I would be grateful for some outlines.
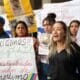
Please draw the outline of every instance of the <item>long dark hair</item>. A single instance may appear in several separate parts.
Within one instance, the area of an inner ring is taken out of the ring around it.
[[[71,24],[75,22],[76,23],[77,23],[79,27],[80,23],[80,21],[78,20],[72,20],[70,23],[69,27],[71,27]]]
[[[78,20],[72,20],[69,25],[69,29],[68,27],[70,35],[72,36],[70,29],[71,27],[72,22],[73,23],[77,23],[79,28],[80,24],[80,21]]]
[[[23,21],[18,21],[15,26],[14,29],[15,34],[14,34],[16,38],[17,36],[17,35],[15,31],[16,31],[17,25],[21,23],[22,24],[23,24],[26,30],[26,36],[30,35],[29,34],[28,31],[28,27],[26,23]]]
[[[44,21],[48,21],[49,22],[49,26],[50,24],[51,26],[56,22],[55,17],[56,19],[56,14],[54,13],[50,13],[47,15],[48,16],[44,18],[42,23],[44,23]]]

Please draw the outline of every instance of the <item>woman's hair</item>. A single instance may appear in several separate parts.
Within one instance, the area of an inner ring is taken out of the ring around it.
[[[59,23],[63,26],[64,31],[66,35],[64,39],[65,40],[66,50],[69,55],[70,53],[70,45],[71,41],[70,36],[68,31],[68,27],[66,25],[63,21],[56,21],[58,22],[54,22],[56,23],[54,24]],[[53,41],[53,39],[51,39],[49,47],[50,53],[49,51],[49,56],[50,58],[53,54],[53,57],[56,53],[56,42]]]
[[[48,21],[49,22],[49,26],[50,24],[51,26],[56,22],[55,17],[56,19],[56,14],[54,13],[50,13],[47,15],[48,16],[44,18],[42,23],[44,23],[44,21]]]
[[[26,30],[26,35],[28,35],[28,28],[27,24],[23,21],[18,21],[15,26],[14,29],[14,33],[15,37],[17,37],[16,30],[16,29],[18,25],[19,24],[23,24]]]
[[[75,22],[76,23],[77,23],[79,27],[80,23],[80,21],[78,20],[72,20],[70,23],[69,27],[71,27],[71,24]]]
[[[5,24],[5,20],[1,15],[0,17],[0,22],[3,26]]]
[[[80,21],[78,20],[72,20],[69,25],[69,29],[68,27],[70,35],[72,35],[70,30],[72,22],[73,23],[77,23],[79,28],[80,24]]]

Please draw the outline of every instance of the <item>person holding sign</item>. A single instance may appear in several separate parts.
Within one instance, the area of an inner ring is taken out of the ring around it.
[[[48,66],[48,47],[51,36],[52,29],[52,25],[55,23],[56,14],[52,13],[49,13],[46,18],[44,18],[43,22],[43,26],[45,33],[42,33],[39,39],[39,53],[41,60],[41,64],[39,65],[43,65],[41,67],[42,72],[40,76],[41,76],[41,79],[39,80],[47,80]]]
[[[26,23],[23,21],[18,21],[15,26],[14,31],[15,35],[13,36],[18,37],[31,37],[31,36],[28,31],[28,27]],[[37,54],[38,49],[37,45],[38,47],[38,42],[36,38],[33,37],[33,46],[35,51],[36,57],[36,62],[37,60]]]
[[[28,31],[28,27],[26,23],[23,21],[18,21],[15,26],[14,31],[14,36],[17,37],[31,37],[31,36]],[[37,39],[33,37],[34,47],[35,48],[37,48]]]
[[[16,24],[15,28],[14,29],[14,36],[17,37],[31,37],[31,36],[28,31],[28,28],[27,24],[23,21],[18,21]],[[37,53],[37,48],[38,44],[37,43],[37,39],[33,37],[34,47],[34,48]]]
[[[57,21],[53,26],[52,32],[52,36],[50,48],[49,61],[49,70],[47,80],[80,80],[80,57],[79,52],[76,52],[78,51],[74,49],[76,49],[74,45],[72,44],[70,40],[71,40],[69,36],[68,35],[69,32],[66,30],[68,30],[66,24],[62,21]],[[79,71],[79,73],[76,72],[76,67]]]
[[[9,38],[9,36],[4,30],[5,19],[4,18],[0,16],[0,39],[3,38]]]
[[[17,22],[14,30],[15,36],[16,37],[28,37],[29,35],[28,31],[28,27],[24,21],[21,21]]]

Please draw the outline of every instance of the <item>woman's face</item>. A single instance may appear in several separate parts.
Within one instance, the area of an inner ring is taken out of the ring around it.
[[[57,42],[64,41],[66,34],[66,33],[63,28],[63,25],[60,23],[56,23],[53,25],[52,34],[52,38],[54,42]]]
[[[43,23],[43,27],[45,32],[47,33],[51,33],[52,31],[52,27],[46,19]]]
[[[16,28],[16,33],[18,37],[24,37],[28,34],[27,33],[26,31],[27,31],[25,27],[22,23],[19,23]]]
[[[74,23],[71,23],[70,30],[70,32],[72,36],[76,36],[79,28],[79,26],[76,22],[72,22]]]

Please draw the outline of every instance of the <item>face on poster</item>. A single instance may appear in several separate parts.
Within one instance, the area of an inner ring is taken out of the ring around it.
[[[22,8],[20,0],[10,0],[10,2],[12,9],[13,13],[15,16],[23,14],[24,12]]]

